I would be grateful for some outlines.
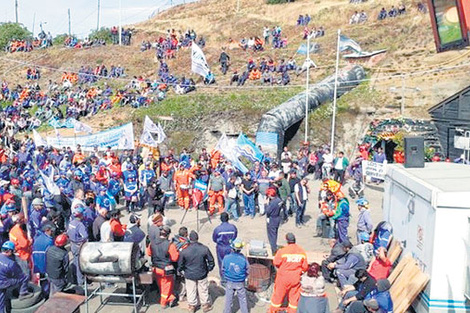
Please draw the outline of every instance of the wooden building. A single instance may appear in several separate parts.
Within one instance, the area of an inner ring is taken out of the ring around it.
[[[460,91],[431,108],[428,111],[434,123],[438,130],[438,136],[440,140],[444,155],[452,159],[460,157],[463,152],[463,150],[454,147],[454,136],[459,135],[460,134],[459,130],[470,131],[470,86],[469,86]]]

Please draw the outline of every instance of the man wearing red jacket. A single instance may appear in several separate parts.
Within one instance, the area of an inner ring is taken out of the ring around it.
[[[288,245],[278,250],[273,261],[273,265],[278,269],[277,272],[274,286],[274,290],[269,311],[271,313],[279,311],[286,295],[288,296],[288,303],[287,313],[295,313],[297,310],[297,305],[300,295],[300,283],[301,275],[308,269],[308,265],[306,253],[303,248],[296,244],[296,239],[294,233],[287,233],[286,238]]]
[[[127,226],[122,224],[121,223],[119,218],[123,215],[121,215],[120,210],[116,209],[110,212],[110,217],[111,217],[110,221],[110,225],[111,231],[113,235],[114,241],[123,241],[123,240]]]

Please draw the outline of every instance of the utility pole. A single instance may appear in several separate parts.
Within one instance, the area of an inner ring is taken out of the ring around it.
[[[17,24],[19,23],[18,16],[18,0],[15,0],[15,19]]]
[[[34,38],[35,24],[35,19],[36,13],[34,13],[33,18],[32,33]]]
[[[68,22],[69,36],[71,36],[71,18],[70,7],[68,10]]]
[[[400,113],[402,117],[404,116],[405,104],[405,77],[403,74],[401,75],[402,85],[401,91],[402,95],[401,104]]]
[[[306,76],[306,80],[305,101],[305,135],[304,142],[306,143],[308,140],[308,123],[309,103],[309,88],[310,68],[311,61],[310,56],[310,41],[312,34],[308,34],[307,39],[307,50],[305,64],[307,65]]]
[[[119,38],[119,44],[121,47],[122,43],[122,0],[119,0],[119,30],[118,34]]]
[[[100,0],[98,0],[98,6],[97,21],[97,32],[100,28]]]

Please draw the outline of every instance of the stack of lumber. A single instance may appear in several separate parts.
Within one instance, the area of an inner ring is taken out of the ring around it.
[[[402,249],[400,241],[393,239],[390,244],[389,246],[387,255],[391,263],[391,264],[395,264],[395,263],[400,256],[402,252]]]
[[[411,255],[407,255],[402,258],[396,267],[388,278],[391,284],[390,292],[394,305],[394,313],[405,313],[409,307],[419,294],[425,287],[429,280],[429,277],[421,271],[417,264],[416,260],[413,259]]]

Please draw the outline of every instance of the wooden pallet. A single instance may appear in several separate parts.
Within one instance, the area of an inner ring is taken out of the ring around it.
[[[401,254],[403,249],[402,248],[400,241],[393,239],[389,246],[388,252],[387,255],[391,263],[391,264],[395,264],[396,260],[397,261]]]
[[[405,313],[409,307],[419,294],[426,286],[429,280],[429,277],[421,271],[417,264],[416,260],[413,259],[411,255],[407,255],[400,260],[400,261],[389,277],[388,279],[391,284],[390,292],[394,305],[394,313]]]

